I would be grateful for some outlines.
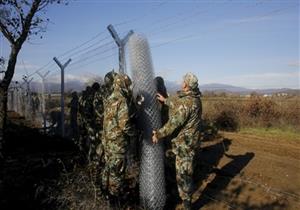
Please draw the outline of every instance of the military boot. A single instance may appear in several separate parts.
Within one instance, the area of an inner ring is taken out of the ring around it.
[[[120,209],[121,205],[120,206],[120,201],[118,197],[119,196],[115,196],[110,194],[109,197],[109,202],[111,209]]]
[[[185,210],[191,210],[192,208],[191,201],[189,200],[183,200],[183,206]]]

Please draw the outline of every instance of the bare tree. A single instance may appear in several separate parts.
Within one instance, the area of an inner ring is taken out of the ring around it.
[[[0,0],[0,30],[4,36],[10,44],[10,52],[9,57],[7,60],[7,66],[2,81],[0,81],[0,155],[1,153],[1,147],[4,138],[3,135],[5,128],[7,112],[7,91],[10,84],[12,80],[14,73],[18,55],[25,41],[30,37],[34,35],[39,35],[46,30],[46,26],[49,20],[49,19],[45,17],[46,11],[47,6],[54,3],[66,3],[62,0]]]

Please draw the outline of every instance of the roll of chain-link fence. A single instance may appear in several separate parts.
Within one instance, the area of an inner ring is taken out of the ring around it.
[[[134,95],[139,95],[145,98],[139,114],[139,123],[143,132],[143,138],[141,142],[141,160],[139,180],[140,186],[140,201],[144,208],[149,209],[163,209],[166,200],[164,166],[164,152],[162,143],[156,144],[157,145],[152,144],[152,130],[160,128],[161,124],[161,118],[158,103],[156,99],[156,88],[153,81],[154,77],[151,55],[149,45],[146,38],[137,34],[133,34],[130,38],[128,43],[129,49],[129,57],[134,87]]]

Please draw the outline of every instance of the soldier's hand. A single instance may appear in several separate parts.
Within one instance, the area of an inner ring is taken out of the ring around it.
[[[138,96],[137,94],[136,100],[137,104],[141,106],[143,104],[144,100],[144,96],[139,94]]]
[[[158,139],[157,136],[156,131],[153,131],[152,134],[152,141],[154,144],[158,143]]]
[[[157,93],[156,96],[157,96],[157,100],[158,100],[163,103],[166,101],[166,98],[161,95],[162,94]]]

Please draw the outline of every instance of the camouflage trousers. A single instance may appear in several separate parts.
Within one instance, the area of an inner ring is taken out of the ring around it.
[[[108,140],[104,138],[102,143],[104,152],[104,166],[102,172],[101,179],[103,189],[108,191],[110,195],[116,196],[120,195],[123,191],[125,183],[126,162],[127,144],[126,138],[120,136],[119,138]]]
[[[88,126],[87,129],[87,158],[89,162],[92,161],[96,154],[96,140],[95,131],[93,127],[92,126]]]
[[[102,172],[102,187],[107,190],[110,194],[116,196],[120,195],[123,191],[125,179],[125,170],[126,166],[125,161],[125,154],[119,154],[117,155],[116,154],[109,156],[105,155],[105,165]]]
[[[1,127],[0,130],[0,162],[3,157],[3,153],[2,155],[3,149],[3,139],[4,141],[3,131]]]
[[[180,196],[182,200],[187,200],[191,201],[193,190],[193,163],[194,157],[192,156],[190,156],[176,155],[176,164],[175,162],[176,168],[176,178],[178,190]]]

